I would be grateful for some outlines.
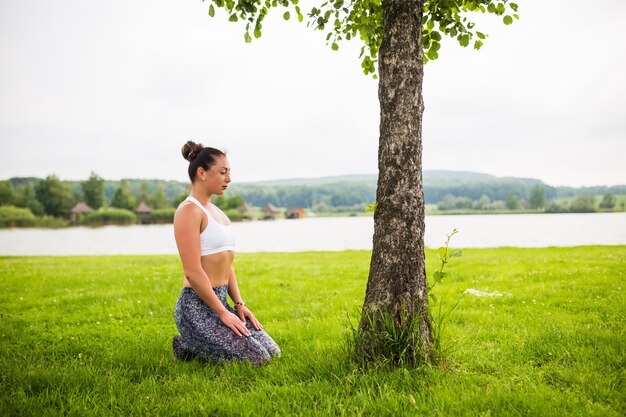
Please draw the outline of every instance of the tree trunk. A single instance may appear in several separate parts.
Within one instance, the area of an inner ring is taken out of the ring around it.
[[[365,333],[374,332],[365,316],[367,312],[385,311],[392,314],[398,324],[407,316],[419,320],[419,338],[426,352],[431,345],[431,334],[428,316],[428,305],[424,250],[424,202],[422,178],[422,116],[424,108],[422,93],[423,69],[421,38],[422,17],[424,0],[382,0],[384,34],[379,54],[379,73],[380,131],[378,161],[377,208],[374,215],[375,225],[372,256],[364,306],[360,326]]]

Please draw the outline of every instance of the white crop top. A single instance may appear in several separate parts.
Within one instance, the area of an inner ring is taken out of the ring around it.
[[[210,213],[198,200],[191,196],[188,196],[185,201],[190,201],[199,207],[207,215],[207,225],[200,235],[200,251],[202,256],[235,249],[236,243],[236,236],[232,224],[226,225],[219,223]],[[219,212],[223,214],[226,219],[228,217],[216,206],[214,206]]]

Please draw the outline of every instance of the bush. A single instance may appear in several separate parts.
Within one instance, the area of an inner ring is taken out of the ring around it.
[[[585,196],[579,196],[571,203],[570,208],[570,212],[580,213],[595,212],[596,210],[596,204],[595,197],[590,195]]]
[[[131,211],[125,209],[113,208],[100,210],[90,213],[83,217],[82,223],[92,226],[113,225],[122,225],[135,224],[137,221],[137,216]]]
[[[68,220],[47,215],[36,218],[36,227],[55,228],[61,228],[69,226],[70,222]]]
[[[34,226],[36,223],[36,219],[33,213],[29,209],[25,208],[21,208],[9,205],[5,206],[0,206],[0,227],[25,227]]]
[[[568,211],[568,208],[556,202],[552,202],[546,207],[545,212],[548,213],[563,213]]]
[[[176,209],[174,208],[163,208],[165,209],[160,209],[152,211],[152,218],[154,223],[159,224],[168,224],[173,223],[173,220]]]
[[[245,215],[241,212],[240,212],[235,209],[228,209],[230,210],[225,210],[224,212],[229,218],[232,222],[237,222],[242,220],[244,216]]]
[[[605,209],[613,209],[615,206],[617,201],[616,197],[612,194],[607,194],[605,195],[604,195],[602,200],[600,203],[599,207]]]

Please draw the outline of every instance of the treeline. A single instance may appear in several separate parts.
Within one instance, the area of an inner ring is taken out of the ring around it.
[[[133,210],[139,202],[144,202],[154,209],[175,207],[181,196],[186,194],[188,188],[182,183],[174,181],[136,180],[107,181],[93,173],[86,181],[65,181],[52,174],[44,179],[34,178],[14,178],[7,181],[0,181],[0,205],[13,205],[17,207],[29,208],[35,215],[44,215],[61,216],[65,214],[78,202],[84,202],[89,206],[96,210],[102,207],[112,207]]]
[[[106,180],[94,173],[85,181],[64,181],[53,175],[44,178],[14,178],[0,183],[0,224],[23,224],[49,226],[62,225],[70,221],[69,210],[79,202],[84,202],[97,213],[81,216],[92,224],[131,223],[138,220],[134,211],[141,202],[146,203],[153,211],[152,219],[157,223],[171,221],[175,208],[189,193],[189,184],[177,181],[126,179],[119,181]],[[444,171],[424,171],[424,190],[426,203],[440,211],[448,212],[473,210],[482,211],[505,211],[528,210],[551,212],[590,212],[598,210],[624,210],[624,202],[615,196],[626,194],[626,186],[573,188],[569,187],[552,187],[536,179],[499,177],[479,173]],[[233,183],[228,192],[229,197],[218,198],[216,203],[236,220],[241,214],[233,210],[244,202],[260,208],[268,203],[278,207],[299,207],[317,212],[354,212],[361,211],[376,200],[376,175],[362,175],[313,179],[297,179],[250,183]],[[5,219],[22,219],[11,222]]]
[[[592,195],[580,195],[576,197],[565,199],[550,199],[544,187],[538,184],[532,188],[528,199],[520,199],[516,194],[508,194],[505,199],[492,201],[485,193],[477,200],[473,200],[467,197],[456,197],[450,193],[435,205],[439,211],[461,212],[470,211],[493,211],[497,212],[527,210],[551,213],[563,213],[567,212],[580,213],[586,213],[600,211],[626,210],[626,200],[619,201],[615,195],[608,193],[600,197]]]
[[[140,203],[149,206],[149,223],[170,223],[173,219],[175,208],[188,196],[188,185],[177,181],[135,180],[107,181],[93,173],[86,181],[63,181],[52,174],[44,179],[32,178],[16,178],[6,181],[0,181],[0,227],[27,227],[31,226],[52,227],[62,227],[71,224],[101,225],[112,224],[133,224],[143,222]],[[238,220],[241,214],[234,209],[245,202],[239,196],[221,196],[213,202],[228,213],[232,220]],[[80,207],[75,213],[70,210]],[[81,207],[76,204],[83,203],[86,205]]]
[[[549,186],[540,181],[531,179],[499,178],[483,174],[465,173],[457,173],[447,176],[438,171],[436,175],[424,175],[424,194],[426,204],[436,205],[438,210],[500,210],[541,209],[550,207],[553,211],[571,211],[566,199],[580,197],[581,201],[590,196],[615,195],[626,194],[626,186],[573,188]],[[340,177],[334,182],[326,182],[322,180],[302,180],[301,184],[292,180],[285,184],[279,182],[240,184],[235,184],[230,187],[233,193],[240,195],[246,202],[256,206],[263,206],[267,201],[278,207],[299,207],[308,208],[315,212],[352,211],[361,209],[375,201],[376,195],[376,176],[371,176],[365,179],[361,177],[357,180],[347,178],[343,181]],[[543,202],[537,203],[537,194],[533,198],[533,193],[541,193]],[[573,211],[581,204],[575,203]],[[597,203],[595,208],[604,208]]]
[[[321,185],[270,185],[248,184],[234,184],[230,187],[233,193],[239,195],[248,203],[254,206],[262,206],[268,203],[278,207],[295,207],[308,208],[315,212],[326,212],[362,210],[364,206],[373,202],[376,197],[376,184],[365,182],[353,182],[340,182]]]

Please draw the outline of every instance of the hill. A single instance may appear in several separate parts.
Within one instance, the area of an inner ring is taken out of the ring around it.
[[[233,183],[228,192],[231,195],[239,195],[248,203],[259,206],[269,203],[282,207],[298,206],[308,208],[315,208],[319,211],[324,211],[334,207],[343,207],[349,210],[358,208],[375,201],[377,176],[373,174],[322,177],[318,178],[295,178],[243,183]],[[510,177],[498,177],[490,174],[462,171],[428,170],[424,172],[425,201],[434,205],[447,196],[460,197],[476,200],[486,197],[492,201],[501,201],[511,194],[522,200],[528,199],[531,189],[537,185],[543,187],[547,199],[575,197],[581,195],[626,194],[626,185],[586,187],[553,187],[538,179]],[[130,190],[136,197],[154,194],[157,189],[161,189],[169,201],[174,201],[188,192],[189,186],[186,182],[152,179],[126,179]],[[105,196],[109,202],[119,185],[120,181],[105,180]],[[9,179],[14,189],[21,184],[36,184],[41,179],[31,177]],[[79,195],[81,190],[80,181],[66,181]]]

